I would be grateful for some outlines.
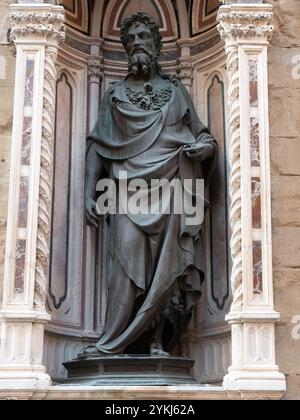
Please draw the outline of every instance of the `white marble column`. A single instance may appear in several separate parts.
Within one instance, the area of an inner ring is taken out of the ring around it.
[[[226,45],[228,81],[229,133],[230,137],[229,158],[231,167],[230,186],[231,203],[230,216],[232,230],[231,249],[233,262],[232,279],[233,301],[230,313],[227,318],[232,327],[232,365],[224,381],[224,388],[234,395],[240,393],[246,397],[257,392],[271,396],[275,393],[282,395],[286,389],[285,377],[279,371],[275,357],[275,324],[279,319],[279,314],[274,310],[273,297],[272,252],[270,168],[269,145],[268,87],[268,69],[267,56],[268,44],[273,34],[272,17],[272,6],[261,2],[238,3],[226,0],[226,5],[219,7],[219,31]]]
[[[52,194],[52,158],[54,135],[56,72],[55,64],[59,41],[64,40],[64,7],[34,2],[23,2],[10,5],[11,37],[15,44],[17,57],[15,83],[14,116],[13,126],[8,218],[3,299],[2,309],[0,313],[1,329],[0,368],[0,389],[23,388],[31,389],[43,387],[51,383],[42,363],[44,334],[44,324],[50,320],[45,308],[46,294],[46,282],[49,256],[48,243]]]

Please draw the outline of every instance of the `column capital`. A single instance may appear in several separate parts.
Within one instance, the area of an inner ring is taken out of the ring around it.
[[[181,80],[188,90],[190,90],[192,86],[193,80],[194,65],[191,63],[189,58],[187,57],[182,57],[178,60],[177,65],[177,75],[180,80]]]
[[[274,30],[273,21],[273,7],[269,4],[232,4],[230,5],[225,5],[220,7],[218,15],[218,19],[219,23],[218,28],[221,38],[227,42],[252,41],[259,41],[269,42],[273,35]]]
[[[11,30],[10,37],[15,43],[26,42],[26,43],[34,41],[61,42],[65,40],[65,25],[64,27],[65,17],[64,8],[61,6],[57,6],[49,4],[44,4],[37,3],[33,4],[14,4],[10,5],[10,12],[9,16],[11,24]]]
[[[88,61],[88,81],[91,83],[97,83],[99,84],[101,80],[103,71],[103,57],[101,56],[91,56]]]

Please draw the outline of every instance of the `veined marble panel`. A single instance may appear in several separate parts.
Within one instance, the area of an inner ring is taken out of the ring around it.
[[[51,269],[48,287],[48,308],[52,318],[49,328],[53,330],[55,325],[63,328],[66,334],[69,330],[71,335],[76,331],[85,329],[83,324],[84,320],[83,283],[84,217],[83,201],[84,191],[84,171],[86,136],[86,108],[87,70],[82,64],[78,65],[74,63],[72,67],[60,59],[58,63],[57,104],[56,117],[55,166],[53,183],[54,187],[53,196],[52,222]]]

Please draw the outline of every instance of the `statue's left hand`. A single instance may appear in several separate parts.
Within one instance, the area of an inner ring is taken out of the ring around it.
[[[197,160],[201,162],[202,162],[214,156],[214,148],[213,144],[208,142],[204,143],[199,142],[193,145],[189,145],[185,146],[185,151],[189,159],[193,160]]]
[[[86,215],[87,221],[90,226],[97,227],[99,226],[99,217],[97,213],[97,206],[96,202],[92,199],[89,198],[85,200]]]

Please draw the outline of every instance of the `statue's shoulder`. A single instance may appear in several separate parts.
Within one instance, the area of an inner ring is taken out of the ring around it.
[[[181,92],[186,96],[188,94],[186,88],[180,79],[174,75],[164,75],[163,77],[166,79]]]
[[[180,82],[180,80],[174,75],[163,74],[162,77],[163,79],[167,80],[175,86],[178,87]]]
[[[105,93],[105,95],[109,96],[112,93],[118,88],[122,86],[124,84],[124,80],[120,80],[116,81],[110,82]]]
[[[118,81],[114,81],[110,83],[110,88],[113,89],[114,89],[124,84],[124,80],[116,80]]]

